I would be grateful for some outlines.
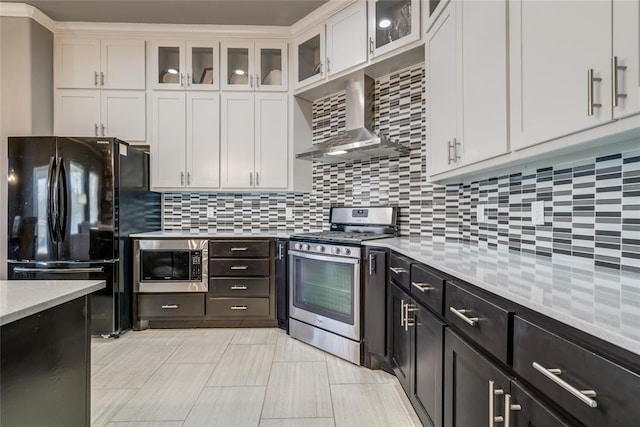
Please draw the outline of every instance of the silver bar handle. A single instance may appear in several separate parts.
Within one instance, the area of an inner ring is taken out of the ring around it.
[[[284,255],[284,244],[282,243],[280,243],[278,247],[278,259],[281,260],[283,259]]]
[[[613,107],[618,107],[619,105],[618,98],[624,98],[628,97],[626,93],[618,93],[619,87],[618,72],[623,71],[628,68],[625,66],[618,65],[618,57],[613,55],[612,60],[612,80],[613,78],[612,87],[612,97]]]
[[[240,266],[231,266],[230,269],[233,270],[247,270],[248,268],[248,266],[244,265]]]
[[[374,53],[374,41],[372,37],[370,37],[369,42],[369,52],[372,57]]]
[[[448,158],[448,164],[449,166],[452,162],[451,152],[453,147],[452,146],[452,141],[448,140],[450,141],[447,141],[447,146],[448,150],[447,154]]]
[[[403,268],[397,267],[389,267],[389,268],[393,273],[398,274],[402,274],[407,272],[407,270]]]
[[[250,186],[253,186],[253,173],[251,172],[249,173],[250,177]]]
[[[458,147],[462,144],[454,136],[453,140],[453,144],[454,154],[453,161],[456,162],[459,160],[461,156],[460,156],[458,152]]]
[[[185,85],[184,80],[184,74],[182,73],[180,73],[180,85],[183,86]]]
[[[187,175],[187,185],[190,185],[191,183],[191,179],[190,172],[187,172],[186,177]]]
[[[500,423],[504,421],[504,418],[501,416],[495,416],[495,395],[504,395],[504,390],[495,388],[495,381],[491,380],[490,379],[489,384],[489,427],[494,427],[496,423]]]
[[[597,403],[594,399],[597,393],[593,390],[579,390],[560,378],[562,371],[559,369],[548,369],[536,362],[533,362],[532,366],[546,377],[570,393],[591,408],[597,408]]]
[[[241,285],[234,285],[229,288],[232,290],[247,290],[247,286]]]
[[[250,75],[250,88],[253,88],[253,75]]]
[[[450,307],[450,311],[453,313],[458,317],[463,320],[468,324],[473,327],[474,326],[479,322],[479,318],[475,317],[469,317],[465,315],[471,312],[470,310],[462,309],[456,309],[452,307]]]
[[[330,72],[331,68],[330,59],[327,55],[326,61],[327,67],[327,72]]]
[[[160,307],[163,309],[177,309],[179,308],[179,304],[167,304]]]
[[[21,267],[14,268],[14,272],[33,273],[58,273],[62,274],[85,273],[100,273],[104,272],[104,267],[97,267],[75,268],[43,268]]]
[[[424,283],[411,282],[411,284],[412,286],[417,288],[418,289],[422,292],[430,291],[435,289],[434,287]]]
[[[414,321],[409,319],[409,313],[412,312],[418,311],[418,308],[414,307],[411,307],[409,303],[407,303],[405,307],[405,322],[404,324],[405,332],[407,332],[409,327],[414,326],[415,322]]]
[[[102,72],[100,73],[101,81],[101,86],[104,86],[105,83],[104,72]]]
[[[94,124],[94,133],[96,137],[100,135],[98,135],[98,131],[99,127],[98,124]]]
[[[375,272],[375,268],[374,255],[375,254],[371,253],[369,255],[369,275],[373,275]]]
[[[323,73],[323,68],[324,66],[322,62],[320,62],[320,69],[319,69],[321,76]]]
[[[405,316],[404,312],[405,308],[404,300],[402,298],[401,303],[401,327],[404,327],[404,322]]]
[[[259,178],[259,172],[255,172],[256,182],[256,186],[259,186],[260,185]]]
[[[504,403],[505,408],[504,421],[505,427],[509,427],[510,425],[511,419],[510,419],[512,410],[513,411],[518,411],[522,410],[522,409],[521,405],[517,404],[512,404],[511,398],[512,400],[512,398],[510,394],[505,394]]]
[[[181,179],[180,177],[181,185],[184,185],[184,172],[182,172],[180,173]]]
[[[259,88],[260,86],[260,78],[259,74],[257,74],[255,75],[256,81],[256,88]]]
[[[598,108],[602,107],[602,103],[594,103],[594,82],[599,82],[603,79],[594,76],[594,69],[588,69],[588,116],[594,116],[594,108]]]
[[[187,73],[186,76],[186,84],[187,86],[191,86],[191,82],[190,73]]]
[[[233,310],[247,310],[247,306],[231,306],[230,309]]]
[[[96,72],[98,71],[94,72],[94,86],[98,87],[98,72]]]
[[[233,247],[229,250],[234,251],[247,251],[248,249],[248,247]]]
[[[104,124],[102,124],[100,125],[101,131],[101,135],[104,136],[105,136],[105,128]]]

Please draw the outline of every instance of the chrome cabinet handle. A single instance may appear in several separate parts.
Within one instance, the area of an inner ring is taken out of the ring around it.
[[[104,80],[105,82],[104,76],[104,72],[102,72],[100,73],[101,81],[101,86],[104,86]]]
[[[422,292],[430,291],[435,289],[434,287],[424,283],[411,282],[412,286],[416,287],[418,289]]]
[[[187,175],[187,185],[190,185],[191,181],[190,174],[190,172],[187,172],[186,177]]]
[[[259,186],[260,185],[259,180],[259,172],[256,172],[255,175],[256,186]]]
[[[389,267],[389,268],[393,273],[398,274],[402,274],[407,272],[407,270],[403,268],[397,267]]]
[[[105,136],[105,128],[104,124],[102,124],[100,125],[101,131],[101,136]]]
[[[405,320],[404,324],[405,332],[407,332],[409,327],[414,326],[415,322],[414,321],[409,319],[409,313],[412,312],[418,311],[418,308],[407,303],[405,307]]]
[[[233,270],[247,270],[248,268],[249,267],[245,265],[243,266],[231,266],[230,269]]]
[[[602,107],[602,103],[594,103],[594,82],[599,82],[603,79],[594,76],[594,70],[589,68],[588,73],[588,116],[594,116],[594,108],[598,108]]]
[[[321,61],[319,65],[320,65],[319,71],[321,75],[322,75],[324,71],[323,70],[323,66],[324,66],[322,62]]]
[[[628,97],[626,93],[618,93],[619,87],[618,72],[627,70],[627,66],[618,65],[618,57],[613,55],[612,60],[612,80],[613,78],[612,87],[612,99],[613,107],[618,107],[619,105],[618,98],[624,98]]]
[[[191,86],[191,82],[190,73],[187,73],[186,76],[186,84],[187,86]]]
[[[278,259],[281,260],[283,259],[284,255],[283,251],[284,249],[284,244],[280,243],[278,247],[279,247],[278,252]]]
[[[451,153],[453,147],[452,145],[452,141],[448,140],[450,141],[447,141],[447,145],[448,151],[447,155],[448,157],[448,164],[449,166],[452,162],[452,158]]]
[[[230,309],[233,310],[247,310],[247,306],[231,306]]]
[[[234,251],[247,251],[248,249],[248,247],[233,247],[229,250]]]
[[[459,160],[461,156],[460,156],[458,152],[458,147],[462,144],[456,139],[458,138],[453,138],[453,148],[454,152],[453,161],[456,162]]]
[[[239,285],[234,285],[229,288],[232,290],[247,290],[247,286]]]
[[[562,371],[561,369],[548,369],[536,362],[533,362],[532,366],[546,377],[570,393],[591,408],[597,408],[597,403],[594,399],[597,393],[593,390],[579,390],[560,378]]]
[[[251,172],[249,173],[250,177],[250,186],[253,186],[253,173]]]
[[[250,75],[250,88],[253,88],[253,75]]]
[[[259,88],[260,86],[260,75],[258,74],[256,74],[256,87]]]
[[[330,59],[327,55],[326,61],[327,65],[327,72],[330,72],[331,68]]]
[[[184,172],[182,172],[180,173],[181,179],[180,177],[181,183],[181,185],[184,185]]]
[[[522,409],[521,405],[517,404],[512,404],[511,398],[512,400],[512,398],[510,394],[505,394],[504,403],[505,410],[504,419],[504,423],[505,427],[509,427],[510,425],[511,419],[510,419],[512,410],[513,411],[518,411],[522,410]]]
[[[369,52],[372,57],[374,53],[374,41],[372,37],[370,37],[369,44]]]
[[[177,309],[179,308],[179,304],[168,304],[166,305],[162,305],[161,308],[164,309]]]
[[[404,327],[404,320],[405,316],[404,313],[405,307],[404,300],[401,300],[401,321],[400,323],[401,327]]]
[[[471,326],[475,326],[479,321],[479,318],[475,317],[469,317],[465,315],[471,313],[471,311],[470,310],[462,309],[456,309],[452,307],[449,308],[451,312]]]
[[[98,71],[94,72],[94,86],[98,87],[98,72],[96,72]]]
[[[96,137],[99,136],[98,133],[98,128],[99,128],[98,124],[94,124],[94,133]]]
[[[504,418],[501,416],[495,416],[495,395],[504,395],[504,390],[495,388],[495,381],[491,380],[490,379],[489,384],[489,427],[494,427],[496,423],[500,423],[504,421]]]
[[[180,73],[180,85],[183,86],[185,85],[184,80],[184,74],[182,73]]]
[[[373,275],[375,272],[375,258],[373,253],[369,254],[369,275]]]

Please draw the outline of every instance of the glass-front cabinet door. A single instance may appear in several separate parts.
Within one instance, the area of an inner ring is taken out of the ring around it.
[[[174,42],[173,41],[153,43],[151,47],[152,51],[152,84],[154,89],[183,89],[186,64],[185,65],[184,42]]]
[[[152,83],[153,89],[202,90],[216,90],[220,88],[219,81],[219,53],[218,42],[175,41],[150,43],[153,69]]]
[[[263,42],[255,44],[255,89],[263,91],[287,91],[288,74],[287,43],[283,42]]]
[[[253,43],[222,43],[222,90],[253,90],[255,86],[254,65],[253,60],[254,50]]]
[[[420,39],[420,0],[369,0],[369,52],[372,57],[375,57]]]
[[[325,58],[325,43],[324,26],[319,26],[304,34],[296,40],[294,48],[295,86],[298,88],[322,80],[325,74],[323,59]]]
[[[219,55],[217,43],[195,42],[186,42],[187,65],[186,78],[185,82],[188,89],[207,90],[217,90],[220,88],[219,79]]]

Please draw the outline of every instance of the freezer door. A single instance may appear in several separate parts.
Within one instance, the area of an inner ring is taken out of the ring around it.
[[[7,236],[8,242],[8,260],[55,260],[57,255],[53,231],[54,216],[53,177],[56,167],[56,146],[54,137],[9,137],[8,142],[8,231]]]

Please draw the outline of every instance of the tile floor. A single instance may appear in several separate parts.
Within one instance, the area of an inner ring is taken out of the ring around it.
[[[385,426],[421,426],[420,422],[396,378],[386,373],[358,367],[291,338],[279,329],[192,329],[188,330],[150,330],[127,333],[117,340],[93,339],[92,347],[92,426],[129,427],[259,426],[264,427]]]

